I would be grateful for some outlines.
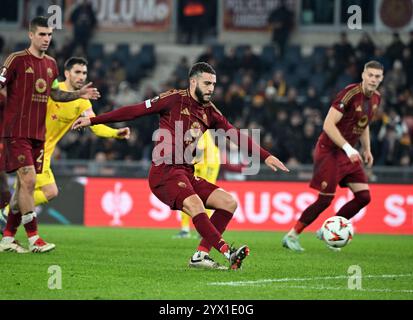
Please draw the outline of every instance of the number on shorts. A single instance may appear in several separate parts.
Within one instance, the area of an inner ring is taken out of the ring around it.
[[[41,149],[40,152],[40,154],[36,161],[38,163],[42,163],[43,161],[44,149]]]

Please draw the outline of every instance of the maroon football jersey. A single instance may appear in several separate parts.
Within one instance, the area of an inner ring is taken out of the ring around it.
[[[211,102],[205,104],[201,104],[191,97],[189,90],[170,90],[150,100],[148,100],[136,105],[128,106],[91,118],[92,125],[106,123],[132,120],[140,116],[157,113],[160,115],[158,138],[153,154],[157,156],[156,149],[161,142],[163,146],[170,145],[164,153],[160,152],[160,159],[169,159],[170,163],[188,163],[185,159],[183,152],[190,145],[194,145],[193,141],[208,129],[222,129],[226,131],[233,129],[237,134],[238,139],[240,139],[240,134],[217,109]],[[261,160],[266,158],[271,154],[259,147]],[[163,141],[165,136],[161,130],[169,131],[172,141]],[[248,136],[248,150],[254,143]],[[153,160],[156,165],[159,159],[155,158]],[[176,147],[176,143],[181,144]]]
[[[356,84],[352,84],[348,86],[337,95],[331,106],[343,114],[342,118],[336,125],[338,129],[347,142],[354,147],[357,142],[364,131],[369,124],[380,103],[381,98],[379,93],[376,91],[370,98],[363,94],[361,82]],[[323,131],[320,136],[318,142],[328,147],[335,148],[339,147],[329,138],[327,134]]]
[[[3,114],[5,107],[6,101],[6,97],[2,94],[4,93],[0,92],[0,138],[2,137],[3,125]]]
[[[13,53],[7,58],[1,70],[0,77],[0,82],[2,86],[7,86],[7,104],[3,114],[3,136],[35,139],[44,141],[45,137],[45,122],[47,103],[53,81],[58,77],[58,70],[56,62],[52,57],[46,55],[42,58],[34,57],[27,49],[25,50]]]

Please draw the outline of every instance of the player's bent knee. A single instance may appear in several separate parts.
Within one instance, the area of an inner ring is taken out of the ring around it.
[[[57,187],[50,187],[52,188],[42,189],[42,190],[45,195],[45,196],[47,199],[49,201],[55,198],[59,195],[59,192]]]
[[[214,198],[212,200],[212,197],[208,199],[207,204],[211,206],[216,209],[222,209],[229,212],[234,213],[238,206],[237,202],[236,201],[232,195],[224,191],[220,190],[219,193],[215,194]]]
[[[33,171],[29,171],[25,170],[27,171],[18,172],[18,187],[21,189],[27,189],[30,191],[34,191],[35,186],[36,182],[36,173]]]
[[[235,212],[238,206],[238,204],[235,200],[234,197],[228,194],[227,198],[226,196],[223,202],[224,208],[225,209],[230,212],[233,213]]]
[[[183,201],[183,211],[193,217],[203,212],[205,212],[205,208],[201,200],[198,196],[194,195],[187,198]]]
[[[48,200],[52,200],[52,199],[57,197],[59,194],[59,192],[57,188],[55,189],[54,189],[50,196],[49,198],[48,196]]]
[[[20,190],[24,190],[32,193],[33,192],[34,192],[36,180],[35,181],[35,176],[34,178],[28,177],[24,178],[26,179],[21,179],[20,182]]]

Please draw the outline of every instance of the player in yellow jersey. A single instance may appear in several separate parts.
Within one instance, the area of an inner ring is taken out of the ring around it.
[[[77,118],[81,116],[95,116],[93,111],[91,102],[86,99],[79,99],[68,102],[56,102],[49,97],[47,105],[46,124],[46,136],[44,150],[44,162],[42,174],[37,174],[34,194],[35,206],[46,203],[58,195],[58,190],[53,173],[50,167],[51,158],[57,144],[70,128]],[[59,89],[67,91],[74,91],[84,86],[87,76],[87,60],[81,57],[71,57],[65,63],[64,67],[65,81],[59,83]],[[130,131],[129,127],[117,129],[111,128],[105,125],[95,125],[90,128],[95,135],[100,137],[107,138],[128,139],[130,135]],[[15,202],[12,196],[11,205]]]
[[[197,148],[200,152],[201,155],[199,159],[195,159],[196,163],[194,167],[195,170],[194,175],[204,179],[211,183],[215,184],[219,174],[220,166],[220,153],[219,149],[216,145],[212,136],[209,130],[207,130],[198,141]],[[181,212],[181,231],[173,238],[191,238],[190,229],[190,218],[186,213]],[[207,209],[206,212],[210,218],[212,214],[212,210]]]

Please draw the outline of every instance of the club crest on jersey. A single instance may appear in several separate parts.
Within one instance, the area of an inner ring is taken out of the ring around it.
[[[36,91],[39,93],[43,93],[45,92],[47,88],[47,84],[45,80],[41,78],[40,78],[36,80],[35,85]]]
[[[368,117],[369,116],[365,115],[359,120],[357,125],[360,127],[365,127],[367,125],[368,121]]]
[[[186,183],[182,182],[178,182],[178,186],[182,188],[186,188],[187,184],[186,186]]]
[[[198,122],[195,122],[191,124],[190,133],[192,137],[197,138],[195,137],[200,137],[202,135],[201,126]]]
[[[47,73],[50,79],[51,78],[53,77],[53,72],[51,68],[47,68]]]
[[[25,155],[19,155],[17,158],[20,163],[24,163],[26,158]]]

